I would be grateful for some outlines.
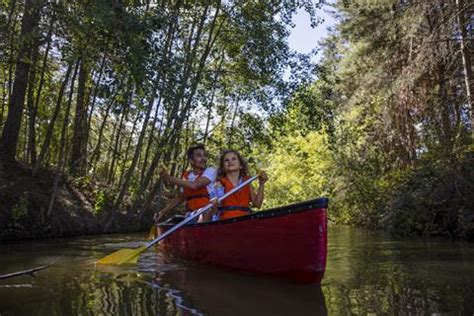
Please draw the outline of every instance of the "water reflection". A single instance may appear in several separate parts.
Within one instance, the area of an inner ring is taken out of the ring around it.
[[[392,238],[381,233],[372,233],[361,230],[333,226],[329,246],[328,269],[323,282],[323,291],[327,299],[326,304],[331,315],[351,313],[360,314],[429,314],[437,314],[441,313],[470,315],[474,313],[474,304],[472,300],[474,294],[474,245],[472,244],[441,240],[405,239]]]
[[[176,294],[170,300],[170,288],[153,286],[155,274],[145,273],[138,270],[136,266],[96,268],[93,263],[95,259],[109,252],[116,244],[105,239],[93,241],[85,239],[81,240],[63,240],[62,242],[20,243],[0,246],[0,274],[31,268],[55,260],[55,264],[49,268],[38,273],[37,278],[25,276],[0,281],[0,315],[139,315],[184,315],[193,309],[185,306],[182,302],[178,302]],[[133,244],[124,239],[122,245],[133,248]]]
[[[182,315],[314,315],[367,314],[461,314],[473,315],[474,311],[474,244],[410,239],[394,239],[382,234],[347,228],[331,227],[329,239],[329,254],[326,274],[321,285],[301,285],[279,280],[236,273],[207,266],[176,261],[166,262],[157,252],[149,251],[141,256],[138,265],[115,267],[95,267],[93,261],[119,248],[137,246],[144,236],[113,236],[5,244],[0,244],[0,275],[55,262],[53,266],[37,273],[37,279],[26,276],[0,281],[0,315]]]
[[[170,284],[182,290],[186,295],[191,304],[204,313],[210,315],[327,315],[323,293],[320,285],[302,285],[278,280],[239,274],[206,266],[188,265],[187,267],[165,273],[155,280],[161,284]]]

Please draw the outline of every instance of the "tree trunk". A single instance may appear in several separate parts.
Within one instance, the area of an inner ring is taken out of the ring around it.
[[[214,75],[214,78],[212,88],[211,95],[209,103],[209,107],[207,115],[205,129],[202,144],[206,144],[208,136],[210,123],[212,115],[213,104],[214,100],[217,82],[222,66],[224,58],[224,51],[222,50],[221,56],[218,67]]]
[[[69,163],[69,167],[72,174],[78,176],[84,176],[86,172],[87,144],[86,140],[87,132],[87,113],[86,90],[86,84],[88,76],[88,68],[83,59],[80,64],[76,108],[73,132],[71,154]]]
[[[121,188],[115,204],[115,209],[118,209],[127,190],[132,176],[135,170],[135,168],[138,162],[143,144],[144,139],[149,120],[155,99],[155,89],[153,89],[153,95],[148,103],[148,109],[147,109],[141,131],[140,132],[138,140],[132,160],[131,164],[127,171],[123,180]]]
[[[3,125],[4,112],[6,104],[6,100],[10,100],[11,94],[11,79],[12,67],[14,63],[12,60],[12,57],[10,57],[9,66],[9,71],[7,72],[5,67],[3,70],[3,77],[4,79],[2,93],[2,101],[0,113],[0,130]],[[8,15],[7,22],[5,28],[5,33],[8,34],[9,30],[11,35],[9,39],[8,43],[4,43],[6,48],[9,44],[11,46],[10,55],[13,56],[14,52],[12,43],[15,32],[15,22],[10,32],[10,25],[14,18],[14,14],[16,6],[16,0],[12,0],[10,4],[10,9]],[[8,73],[8,81],[7,79],[7,75]]]
[[[70,111],[74,89],[75,80],[77,73],[79,60],[75,68],[73,76],[71,80],[70,90],[69,91],[67,105],[62,126],[60,140],[60,144],[57,161],[55,174],[52,191],[48,207],[47,214],[48,217],[51,217],[54,204],[55,198],[57,194],[59,181],[61,177],[62,172],[66,159],[66,132],[68,127],[69,121]]]
[[[165,64],[168,59],[168,53],[171,53],[172,42],[173,38],[174,30],[176,24],[179,11],[179,7],[181,6],[181,1],[177,1],[174,9],[173,18],[171,18],[168,27],[165,44],[163,52],[163,60]],[[136,162],[135,161],[135,156],[132,162],[132,166],[128,169],[124,180],[122,184],[118,195],[114,203],[115,207],[113,208],[117,210],[121,203],[125,194],[128,189],[129,182],[132,174],[134,170]],[[149,102],[149,107],[145,121],[145,125],[148,121],[149,115],[151,112],[152,105],[155,99],[155,95],[161,79],[163,79],[158,76],[155,80],[152,90],[151,89],[153,95],[151,97],[152,102]],[[107,230],[112,224],[115,218],[114,213],[106,225]],[[139,139],[140,149],[143,139],[142,132]]]
[[[47,152],[48,151],[52,136],[53,136],[54,126],[60,111],[62,100],[72,69],[73,65],[69,64],[62,84],[59,92],[57,102],[46,133],[44,142],[41,148],[39,156],[33,169],[33,174],[36,174],[37,170],[41,165]]]
[[[129,112],[129,106],[123,110],[118,127],[115,134],[112,134],[115,140],[111,155],[112,159],[109,172],[107,177],[107,181],[110,185],[113,183],[115,175],[115,165],[118,158],[120,152],[121,152],[123,137],[121,137],[122,130],[123,124],[127,117]],[[131,133],[133,137],[133,135],[135,130],[136,124],[139,118],[138,114],[135,120]],[[130,138],[125,152],[126,154],[125,161],[128,156],[127,154],[129,149],[130,143],[132,138]]]
[[[93,92],[92,101],[90,106],[90,110],[88,115],[86,133],[85,141],[86,145],[86,150],[89,139],[89,134],[90,134],[92,118],[95,107],[97,97],[100,85],[104,71],[106,59],[107,54],[105,53],[104,52],[100,66],[98,80],[97,78]]]
[[[118,92],[118,88],[113,94],[109,102],[105,111],[104,119],[103,120],[100,127],[96,145],[91,156],[90,161],[90,166],[93,171],[93,173],[96,169],[96,165],[100,158],[101,148],[102,144],[103,134],[107,121],[108,118],[113,105],[115,104],[115,99]]]
[[[466,92],[467,102],[469,107],[471,126],[471,133],[474,133],[474,115],[473,111],[474,97],[474,80],[472,72],[472,65],[471,60],[472,54],[470,54],[469,49],[467,45],[468,34],[466,29],[468,25],[465,18],[465,5],[464,0],[456,0],[456,15],[458,28],[460,32],[460,50],[461,54],[464,73],[464,77]],[[471,141],[474,138],[474,137],[471,137]],[[474,49],[472,46],[471,49]]]
[[[163,181],[162,181],[161,177],[157,179],[143,205],[140,210],[135,210],[132,206],[131,213],[129,214],[129,218],[132,219],[132,216],[138,211],[138,218],[140,222],[150,209],[156,196],[158,195],[157,207],[160,207],[162,198]],[[173,150],[168,152],[165,156],[163,160],[168,160],[171,156],[174,152],[174,161],[177,160],[180,153],[179,140],[179,136],[175,144],[179,144]],[[175,170],[171,170],[171,174],[173,174]],[[173,167],[177,164],[175,163]]]
[[[17,19],[15,15],[14,17],[15,9],[15,3],[13,3],[17,1],[13,1],[7,26],[8,26],[9,26],[12,20],[13,20],[13,25],[12,23],[9,41],[8,45],[10,45],[10,55],[8,58],[8,62],[9,66],[8,73],[7,89],[8,95],[8,100],[10,100],[12,96],[13,76],[13,75],[15,68],[15,43],[14,39],[16,34],[16,29]]]
[[[36,81],[36,69],[39,53],[39,42],[37,39],[33,47],[32,60],[32,68],[30,72],[27,95],[28,121],[28,138],[27,145],[28,143],[27,154],[27,160],[29,160],[31,164],[34,164],[36,160],[36,154],[35,129],[37,110],[35,106],[34,99],[35,101],[34,93],[34,89]]]
[[[0,145],[0,157],[9,160],[14,160],[16,156],[16,152],[23,111],[31,58],[32,48],[32,41],[30,40],[39,22],[40,16],[39,5],[43,1],[35,0],[25,0],[24,10],[21,28],[21,42],[16,64],[15,77],[13,85],[12,95],[9,102],[7,118],[3,127],[2,137]]]
[[[160,94],[156,107],[156,109],[152,125],[145,152],[142,166],[141,171],[140,183],[142,183],[144,176],[146,167],[148,163],[149,156],[151,147],[153,143],[154,139],[154,134],[156,129],[156,125],[158,117],[160,107],[162,98]]]
[[[36,164],[37,155],[36,150],[36,121],[37,113],[39,106],[42,90],[44,83],[44,79],[47,67],[48,56],[50,51],[52,35],[55,18],[52,16],[48,32],[46,39],[47,43],[43,59],[41,72],[40,79],[37,91],[36,96],[35,102],[33,106],[33,112],[30,117],[29,141],[30,151],[30,160],[32,165]]]
[[[216,23],[220,8],[220,2],[219,0],[215,11],[214,16],[210,26],[206,44],[203,52],[199,60],[198,69],[192,71],[191,67],[195,60],[198,44],[201,38],[201,32],[203,28],[203,21],[201,20],[194,42],[194,49],[189,53],[186,62],[181,89],[176,97],[176,101],[169,114],[166,126],[165,131],[157,151],[144,179],[137,193],[132,209],[136,211],[141,203],[141,197],[148,186],[157,167],[163,152],[173,144],[182,127],[184,121],[190,108],[204,69],[205,63],[212,47],[226,19],[223,17],[216,31]],[[179,104],[184,96],[184,92],[186,85],[186,81],[190,78],[192,73],[197,73],[191,80],[190,93],[186,97],[186,101],[180,110]],[[205,16],[209,7],[206,7],[202,16]],[[170,131],[171,125],[174,128]]]
[[[231,121],[230,129],[228,141],[227,141],[230,147],[234,146],[233,145],[232,140],[233,142],[234,128],[235,120],[238,112],[239,106],[239,96],[237,96],[237,99],[236,99],[234,111]]]

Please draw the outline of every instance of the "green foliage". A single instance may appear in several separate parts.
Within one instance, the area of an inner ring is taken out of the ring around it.
[[[304,136],[300,135],[285,136],[275,141],[273,149],[267,156],[269,181],[267,186],[266,193],[265,207],[275,207],[290,203],[298,202],[323,196],[330,196],[332,191],[329,177],[328,176],[332,166],[330,154],[328,150],[327,137],[323,134],[313,131]]]
[[[94,210],[97,215],[101,215],[105,211],[105,207],[107,202],[107,198],[106,194],[104,190],[96,190],[95,195],[95,197]]]
[[[472,202],[468,198],[472,185],[472,174],[462,172],[469,163],[465,156],[471,142],[467,120],[462,121],[464,98],[446,98],[448,88],[453,95],[463,95],[465,91],[460,79],[457,86],[443,84],[448,77],[459,78],[449,71],[460,70],[462,63],[447,52],[459,49],[454,42],[436,42],[443,32],[446,37],[457,31],[448,23],[435,17],[454,7],[447,8],[440,2],[431,3],[432,11],[424,11],[428,8],[421,3],[392,6],[371,6],[363,1],[346,2],[340,1],[336,4],[342,15],[342,20],[338,27],[338,32],[326,42],[325,65],[335,70],[335,92],[337,107],[336,126],[331,143],[331,150],[338,165],[338,172],[333,173],[332,178],[335,188],[332,210],[337,221],[379,229],[387,229],[394,233],[407,235],[418,234],[446,236],[458,238],[472,238],[472,218],[467,210],[472,209]],[[443,68],[444,62],[453,65],[451,69]],[[420,40],[427,37],[433,39],[428,43]],[[443,30],[436,33],[433,29]],[[431,57],[436,51],[436,58]]]
[[[11,214],[11,219],[15,222],[17,222],[25,218],[28,214],[28,199],[27,194],[22,194],[19,199],[17,203],[12,207]]]
[[[60,144],[62,124],[72,119],[66,116],[66,101],[73,108],[78,105],[77,77],[64,78],[68,64],[82,63],[86,78],[82,95],[87,102],[87,149],[82,158],[88,169],[85,177],[73,177],[74,185],[94,196],[94,211],[101,215],[113,202],[125,208],[135,203],[134,215],[145,200],[151,201],[159,178],[157,170],[159,163],[169,164],[177,175],[186,167],[185,149],[194,142],[205,142],[214,162],[223,148],[237,149],[249,160],[251,167],[267,169],[270,177],[264,206],[276,206],[324,195],[331,199],[331,219],[336,222],[390,230],[402,234],[429,234],[468,238],[472,233],[472,203],[467,198],[472,182],[465,171],[470,162],[468,147],[472,145],[472,111],[467,101],[460,48],[456,6],[441,0],[408,2],[354,0],[334,2],[340,22],[322,46],[323,59],[317,67],[311,63],[311,55],[294,53],[287,45],[293,15],[300,7],[309,12],[312,24],[318,23],[317,11],[323,1],[287,0],[283,1],[239,1],[157,2],[149,6],[133,1],[57,2],[41,7],[40,22],[34,32],[39,41],[37,62],[30,64],[36,73],[24,103],[29,107],[18,112],[24,113],[17,150],[19,159],[32,163],[31,143],[37,152],[46,141],[46,136],[56,104],[59,112],[42,166],[59,166],[60,153],[70,156],[73,124],[68,124],[64,149]],[[20,22],[24,2],[1,1],[0,6],[0,93],[2,97],[0,127],[5,126],[20,42]],[[25,217],[26,201],[21,199],[13,211],[15,219]],[[58,173],[68,176],[69,170],[58,168]],[[61,100],[58,93],[64,82],[65,90]]]
[[[384,208],[384,216],[383,225],[393,232],[400,234],[418,234],[443,236],[453,238],[463,238],[470,239],[474,238],[474,215],[472,211],[474,206],[474,200],[471,193],[474,188],[474,174],[472,168],[474,157],[471,152],[466,152],[454,160],[440,160],[433,157],[425,157],[418,162],[417,166],[409,173],[404,174],[402,178],[395,184]]]
[[[311,85],[300,86],[282,112],[270,118],[273,141],[270,149],[264,153],[269,159],[270,178],[267,199],[271,206],[294,202],[320,195],[328,195],[331,200],[330,214],[332,221],[378,229],[387,229],[393,233],[406,235],[417,234],[444,236],[455,238],[472,238],[473,217],[472,184],[473,175],[468,166],[473,164],[469,147],[472,142],[469,112],[464,111],[465,97],[464,82],[455,73],[461,69],[463,63],[449,52],[460,50],[457,43],[441,41],[442,33],[446,38],[457,32],[453,25],[435,17],[454,7],[447,8],[440,0],[430,7],[419,3],[398,4],[393,6],[373,5],[365,1],[337,1],[336,6],[341,18],[335,32],[323,44],[324,50],[319,79]],[[325,152],[302,150],[323,147]],[[422,42],[425,37],[432,38],[433,42]],[[447,62],[451,65],[450,69],[443,67]],[[436,59],[431,56],[436,51]]]

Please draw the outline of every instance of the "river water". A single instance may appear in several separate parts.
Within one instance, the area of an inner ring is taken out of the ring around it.
[[[0,281],[0,315],[260,315],[345,315],[349,314],[378,315],[393,314],[474,315],[474,244],[441,240],[394,238],[384,234],[345,227],[329,227],[329,237],[327,271],[321,285],[302,285],[260,276],[242,274],[202,265],[176,261],[166,262],[159,253],[150,250],[141,256],[136,266],[116,267],[95,267],[95,260],[120,248],[132,248],[140,245],[144,235],[115,235],[9,243],[0,244],[0,275],[53,263],[49,268],[37,272],[35,278],[26,275]]]

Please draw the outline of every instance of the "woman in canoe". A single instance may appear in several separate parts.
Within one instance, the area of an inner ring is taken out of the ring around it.
[[[217,214],[219,220],[227,219],[247,215],[251,213],[250,205],[260,209],[263,202],[264,196],[264,190],[265,184],[268,178],[265,172],[261,171],[259,177],[259,186],[256,192],[250,184],[223,200],[217,211],[214,207],[214,211],[208,215],[210,218],[212,213]],[[216,187],[222,186],[225,193],[249,178],[248,173],[248,168],[247,163],[238,151],[234,150],[226,150],[221,155],[219,161],[219,167],[217,173]],[[217,193],[218,196],[222,195]]]

